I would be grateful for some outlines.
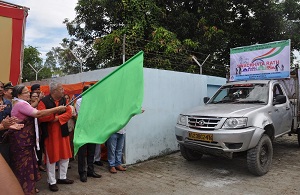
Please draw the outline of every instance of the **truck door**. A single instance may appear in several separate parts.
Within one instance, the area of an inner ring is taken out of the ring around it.
[[[285,103],[273,105],[272,113],[271,115],[275,130],[275,135],[277,135],[290,131],[292,120],[291,109],[289,104],[288,97],[287,100]],[[275,99],[277,95],[285,95],[280,85],[279,84],[275,84],[273,88],[273,100]]]

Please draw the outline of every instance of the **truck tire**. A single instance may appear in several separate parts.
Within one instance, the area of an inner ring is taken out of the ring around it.
[[[273,154],[273,149],[271,140],[269,136],[264,134],[261,138],[256,147],[253,148],[247,151],[247,166],[249,171],[253,174],[259,176],[261,176],[267,173],[271,167]]]
[[[193,161],[198,160],[202,158],[203,154],[194,150],[188,148],[181,144],[180,145],[180,151],[182,155],[185,159],[189,161]]]

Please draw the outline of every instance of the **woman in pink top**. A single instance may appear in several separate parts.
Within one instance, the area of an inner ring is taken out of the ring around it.
[[[34,122],[34,118],[37,118],[55,113],[60,113],[66,110],[66,106],[61,106],[49,109],[43,110],[38,110],[32,107],[28,102],[30,99],[30,93],[27,87],[23,85],[18,85],[13,88],[13,92],[14,100],[13,107],[11,112],[11,116],[17,117],[19,121],[17,122],[25,125],[20,131],[10,131],[10,147],[11,163],[11,167],[22,187],[25,194],[34,194],[38,191],[35,186],[36,181],[40,180],[40,174],[38,170],[38,166],[35,151],[36,142],[36,138]]]

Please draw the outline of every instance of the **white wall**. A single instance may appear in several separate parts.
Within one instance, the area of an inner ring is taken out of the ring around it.
[[[54,80],[63,84],[71,84],[83,82],[88,81],[97,81],[102,79],[111,72],[117,68],[118,67],[112,67],[114,68],[109,68],[97,70],[86,72],[71,75],[63,76],[65,77],[60,77],[49,79],[50,80]]]
[[[216,91],[220,88],[220,82],[224,84],[225,84],[226,80],[225,78],[213,77],[209,76],[211,77],[207,77],[208,83],[207,93],[207,97],[212,97]]]
[[[224,78],[170,71],[144,68],[144,100],[143,105],[144,113],[133,117],[127,125],[125,156],[127,164],[131,164],[149,159],[150,158],[170,153],[179,149],[175,136],[174,129],[178,115],[183,111],[195,106],[203,104],[203,97],[207,96],[211,97],[216,90],[223,84],[226,82]],[[65,84],[69,84],[87,81],[95,81],[100,80],[115,69],[116,68],[111,68],[81,73],[74,75],[70,75],[63,77],[55,78],[56,81]]]
[[[209,91],[210,98],[216,90],[223,84],[226,82],[224,78],[212,77],[208,76],[169,71],[152,69],[144,69],[144,97],[143,108],[145,111],[143,114],[133,117],[126,127],[127,131],[126,136],[126,163],[131,164],[145,160],[153,157],[170,153],[179,149],[175,136],[174,129],[178,115],[183,111],[192,107],[203,104],[203,97],[208,96]]]

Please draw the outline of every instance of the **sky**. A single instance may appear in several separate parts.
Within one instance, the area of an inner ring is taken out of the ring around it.
[[[36,49],[43,55],[39,56],[45,59],[45,54],[49,51],[54,47],[60,46],[63,38],[70,38],[67,31],[65,24],[63,24],[64,19],[67,18],[71,20],[75,18],[75,9],[78,0],[4,0],[7,2],[23,6],[30,8],[27,18],[25,33],[25,45],[28,46],[28,45],[38,48]]]

